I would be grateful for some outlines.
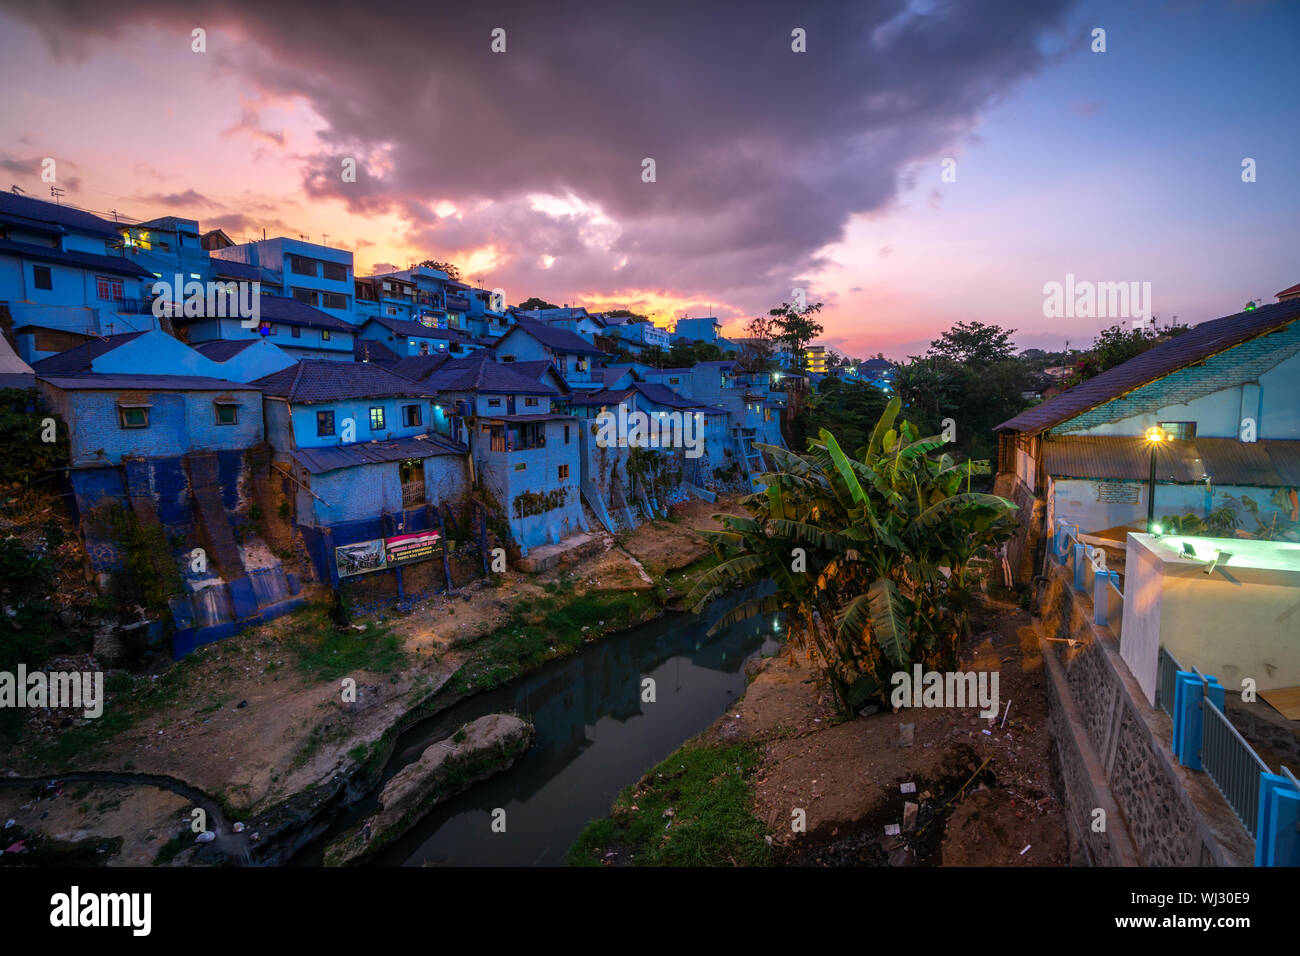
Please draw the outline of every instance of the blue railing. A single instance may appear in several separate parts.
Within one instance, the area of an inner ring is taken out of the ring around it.
[[[1288,769],[1282,767],[1282,775],[1274,774],[1228,719],[1224,706],[1225,689],[1211,676],[1185,669],[1168,649],[1160,646],[1157,659],[1156,704],[1173,719],[1172,751],[1183,766],[1206,773],[1248,832],[1256,838],[1256,866],[1300,866],[1300,785]],[[1061,520],[1049,544],[1053,560],[1068,573],[1074,590],[1092,595],[1095,624],[1110,627],[1118,637],[1122,631],[1123,594],[1117,573],[1105,567],[1105,559],[1094,556],[1101,550],[1083,542],[1078,526]]]
[[[1300,786],[1285,767],[1281,776],[1274,773],[1231,723],[1225,712],[1225,690],[1213,675],[1203,675],[1195,668],[1181,670],[1173,656],[1161,647],[1158,671],[1158,702],[1173,718],[1172,749],[1180,764],[1192,770],[1204,771],[1249,833],[1256,839],[1256,866],[1300,866]]]

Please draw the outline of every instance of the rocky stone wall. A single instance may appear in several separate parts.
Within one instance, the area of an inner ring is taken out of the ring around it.
[[[1090,603],[1072,590],[1065,572],[1055,568],[1046,583],[1039,603],[1046,635],[1056,638],[1044,650],[1051,679],[1048,683],[1050,722],[1069,818],[1075,862],[1100,865],[1197,866],[1252,865],[1255,845],[1206,774],[1180,767],[1171,751],[1172,723],[1166,714],[1151,707],[1120,657],[1118,641],[1110,630],[1092,625]],[[1095,809],[1107,810],[1105,832],[1094,832]]]

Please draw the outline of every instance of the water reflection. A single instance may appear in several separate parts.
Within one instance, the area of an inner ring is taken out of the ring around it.
[[[744,691],[743,663],[760,652],[773,653],[779,646],[770,617],[750,619],[709,638],[707,628],[740,601],[756,595],[751,591],[714,604],[704,616],[675,615],[588,646],[575,657],[552,664],[510,686],[475,698],[403,735],[386,777],[464,723],[492,712],[516,712],[533,720],[538,731],[534,747],[517,765],[434,810],[375,861],[381,865],[562,865],[569,846],[589,819],[605,815],[617,793],[714,720]],[[505,832],[492,832],[493,810],[505,809]],[[643,702],[643,679],[654,680],[655,702]],[[373,798],[348,816],[353,821],[373,810]]]

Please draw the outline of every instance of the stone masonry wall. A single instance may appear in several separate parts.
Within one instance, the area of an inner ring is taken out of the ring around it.
[[[1092,606],[1072,590],[1063,569],[1054,569],[1039,600],[1046,632],[1051,636],[1077,640],[1073,646],[1061,641],[1050,641],[1049,720],[1074,841],[1078,841],[1078,861],[1109,865],[1125,862],[1124,843],[1137,858],[1129,862],[1147,866],[1198,866],[1251,865],[1255,848],[1251,839],[1207,776],[1179,766],[1170,749],[1172,723],[1166,714],[1149,706],[1119,655],[1118,642],[1111,631],[1091,624]],[[1119,820],[1108,811],[1107,834],[1092,833],[1093,808],[1104,807],[1109,799],[1118,810]]]

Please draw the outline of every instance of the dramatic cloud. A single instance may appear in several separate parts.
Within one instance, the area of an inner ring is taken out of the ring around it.
[[[475,252],[465,274],[481,271],[515,300],[525,296],[632,292],[712,303],[721,315],[764,310],[826,266],[818,252],[841,239],[850,216],[889,207],[907,167],[954,153],[988,108],[1045,64],[1040,39],[1061,32],[1070,2],[925,4],[886,0],[834,4],[520,4],[518,9],[355,4],[351,2],[213,3],[196,12],[150,3],[67,0],[59,4],[2,4],[38,27],[57,56],[75,60],[146,25],[174,31],[180,43],[196,25],[208,29],[208,57],[275,100],[302,99],[326,125],[301,160],[303,191],[313,200],[337,200],[357,214],[397,217],[410,247],[431,254]],[[247,103],[229,137],[285,146],[284,133],[266,127],[257,107]],[[807,53],[792,52],[792,29],[806,30]],[[492,52],[492,30],[505,29],[506,52]],[[356,161],[356,183],[339,176],[345,158]],[[655,160],[656,182],[642,182],[645,158]],[[222,37],[240,37],[237,49],[222,45]]]

